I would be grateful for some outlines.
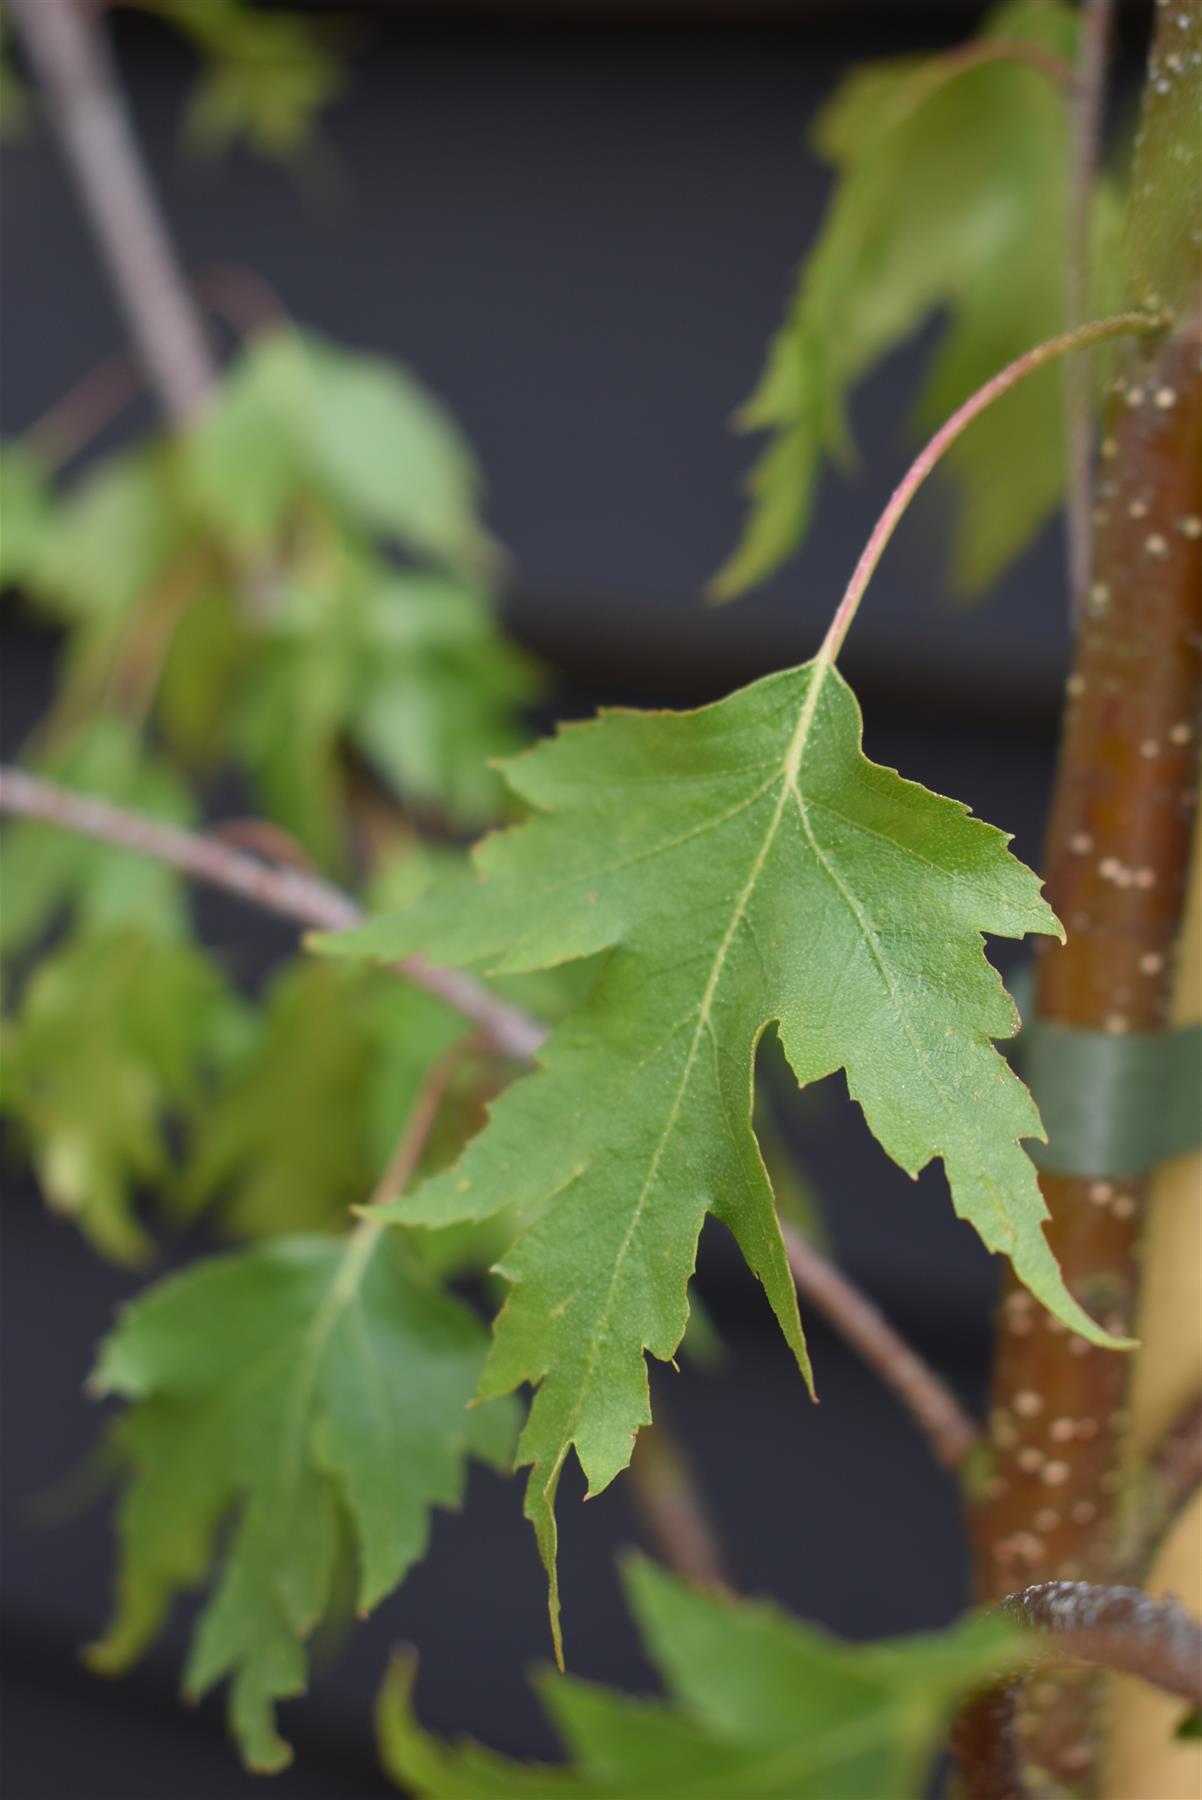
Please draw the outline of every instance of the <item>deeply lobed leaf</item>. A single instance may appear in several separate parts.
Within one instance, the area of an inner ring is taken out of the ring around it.
[[[514,1419],[510,1404],[465,1411],[479,1372],[485,1335],[472,1313],[440,1291],[393,1235],[364,1224],[350,1240],[294,1236],[193,1266],[136,1301],[101,1348],[94,1389],[131,1402],[114,1435],[131,1474],[120,1512],[121,1561],[112,1623],[89,1657],[94,1666],[113,1673],[128,1666],[154,1636],[176,1591],[213,1575],[213,1590],[198,1624],[185,1677],[187,1693],[197,1697],[228,1676],[232,1726],[250,1766],[276,1770],[291,1754],[274,1726],[274,1702],[303,1691],[306,1639],[326,1610],[340,1533],[348,1534],[356,1556],[358,1605],[367,1612],[395,1587],[425,1548],[431,1507],[460,1501],[468,1452],[502,1463],[510,1452]]]
[[[990,1041],[1016,1030],[1016,1010],[983,953],[982,934],[1058,933],[1035,876],[1009,855],[1004,834],[862,755],[859,707],[838,672],[821,660],[761,681],[692,714],[608,712],[507,763],[506,776],[533,816],[479,846],[476,880],[433,893],[408,913],[323,941],[330,953],[391,959],[420,949],[438,961],[521,971],[610,952],[583,1002],[555,1029],[540,1055],[541,1071],[507,1091],[457,1165],[390,1210],[390,1217],[437,1227],[511,1207],[524,1228],[499,1268],[514,1286],[499,1321],[480,1392],[497,1395],[528,1381],[538,1387],[519,1455],[533,1466],[526,1501],[551,1578],[552,1619],[556,1617],[554,1494],[565,1457],[574,1445],[593,1493],[627,1465],[635,1432],[650,1419],[645,1351],[668,1361],[683,1337],[698,1232],[708,1210],[731,1228],[807,1378],[808,1362],[769,1183],[751,1126],[754,1050],[771,1022],[801,1085],[841,1069],[879,1142],[909,1174],[942,1157],[956,1209],[1065,1323],[1098,1343],[1110,1341],[1068,1294],[1042,1232],[1045,1210],[1022,1138],[1042,1135],[1035,1105]]]

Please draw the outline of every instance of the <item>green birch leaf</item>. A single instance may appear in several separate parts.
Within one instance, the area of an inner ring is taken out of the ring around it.
[[[1069,122],[1064,96],[1045,72],[1015,61],[948,68],[939,58],[886,60],[852,71],[818,119],[814,147],[837,171],[835,192],[758,386],[737,420],[743,428],[772,434],[749,480],[750,503],[742,540],[712,585],[715,598],[728,599],[769,575],[795,548],[805,533],[823,459],[849,462],[852,449],[846,410],[855,384],[937,312],[947,317],[918,411],[923,430],[942,419],[1005,363],[1063,327],[1065,276],[1054,246],[1064,244],[1068,202]],[[963,589],[978,590],[1017,556],[1060,503],[1065,480],[1061,372],[1048,369],[1006,397],[966,435],[947,465],[961,490],[952,555],[954,581]],[[1078,26],[1075,10],[1057,0],[1011,0],[989,17],[980,36],[1023,42],[1071,66]],[[1119,204],[1112,180],[1098,183],[1094,223],[1094,306],[1104,313],[1118,296]]]
[[[53,532],[40,563],[34,586],[54,614],[70,622],[100,625],[122,619],[164,569],[180,545],[184,527],[170,488],[168,454],[157,444],[108,457],[59,499]]]
[[[154,1637],[177,1590],[209,1579],[213,1588],[196,1630],[185,1678],[186,1692],[196,1699],[228,1676],[231,1723],[248,1764],[278,1770],[291,1756],[274,1723],[274,1703],[303,1691],[306,1675],[305,1640],[327,1611],[341,1532],[349,1535],[357,1563],[357,1604],[366,1613],[395,1588],[426,1547],[431,1507],[459,1504],[469,1451],[499,1464],[508,1458],[514,1420],[510,1405],[467,1410],[484,1351],[484,1329],[466,1308],[440,1291],[393,1234],[365,1224],[349,1239],[291,1237],[202,1263],[160,1284],[128,1309],[101,1349],[94,1390],[130,1401],[115,1438],[131,1470],[119,1520],[121,1555],[113,1620],[88,1659],[105,1673],[126,1669]]]
[[[211,403],[188,435],[183,448],[183,473],[198,511],[217,531],[244,550],[266,547],[284,524],[305,475],[303,442],[308,405],[305,351],[298,333],[281,327],[250,341],[227,370]]]
[[[628,1597],[645,1642],[669,1689],[667,1700],[645,1700],[574,1679],[543,1677],[538,1691],[573,1762],[562,1768],[521,1766],[470,1742],[448,1747],[423,1732],[412,1712],[413,1663],[395,1660],[376,1704],[378,1732],[384,1769],[407,1791],[425,1800],[470,1800],[526,1796],[554,1800],[644,1800],[724,1800],[735,1794],[774,1800],[921,1800],[951,1712],[964,1697],[1017,1664],[1023,1653],[1016,1629],[994,1618],[970,1619],[943,1633],[865,1646],[848,1645],[762,1602],[736,1602],[701,1593],[644,1561],[632,1558],[625,1571]]]
[[[327,1227],[369,1192],[370,1166],[365,1138],[363,1094],[370,1063],[370,1050],[349,1003],[347,982],[313,980],[309,966],[296,962],[274,978],[240,1051],[225,1071],[221,1087],[196,1130],[185,1177],[185,1196],[190,1210],[217,1202],[222,1227],[237,1236],[257,1237]]]
[[[241,137],[262,155],[283,160],[299,151],[313,133],[320,113],[344,86],[342,66],[323,45],[315,27],[303,19],[265,12],[236,0],[138,0],[193,40],[208,64],[190,103],[184,132],[190,145],[210,153]]]
[[[502,636],[492,604],[484,590],[463,580],[434,572],[403,572],[366,568],[364,649],[350,727],[351,740],[383,781],[413,805],[442,808],[451,824],[478,826],[496,817],[503,805],[503,791],[492,766],[494,760],[519,748],[528,738],[515,724],[520,708],[533,699],[539,684],[533,663]]]
[[[27,127],[31,110],[29,96],[23,82],[12,66],[8,39],[9,30],[4,13],[0,10],[0,144],[15,142],[22,137]]]
[[[56,505],[53,489],[47,474],[36,455],[19,442],[0,445],[0,581],[3,585],[36,582],[55,525]]]
[[[234,723],[236,740],[271,816],[289,827],[321,862],[337,866],[344,819],[344,751],[352,747],[386,787],[409,807],[434,811],[456,826],[477,828],[498,816],[505,795],[490,760],[511,751],[525,739],[516,722],[519,709],[536,691],[535,667],[501,634],[494,609],[483,589],[444,572],[393,569],[382,560],[338,542],[282,585],[252,679],[244,682]]]
[[[28,601],[65,629],[59,680],[60,711],[70,717],[88,716],[111,702],[117,660],[124,654],[123,681],[129,681],[132,664],[131,645],[144,629],[157,641],[164,622],[179,613],[186,600],[207,578],[208,547],[198,541],[182,506],[175,481],[171,448],[158,441],[105,457],[57,497],[51,519],[39,540],[27,539],[21,584]]]
[[[191,493],[215,527],[246,548],[262,544],[281,527],[290,508],[307,490],[365,531],[391,537],[416,554],[458,565],[478,565],[489,545],[477,517],[480,480],[471,451],[446,410],[409,371],[385,358],[349,352],[313,334],[279,327],[256,338],[227,375],[215,402],[187,440],[184,466]]]
[[[650,1419],[644,1350],[668,1361],[683,1337],[697,1238],[707,1210],[731,1228],[806,1375],[808,1362],[770,1186],[751,1126],[754,1049],[771,1023],[802,1086],[841,1069],[882,1147],[911,1175],[942,1157],[956,1209],[1064,1322],[1094,1342],[1111,1342],[1068,1294],[1043,1233],[1044,1207],[1023,1138],[1043,1135],[1035,1103],[989,1040],[1014,1033],[1017,1011],[983,953],[982,934],[1059,933],[1035,876],[1008,854],[1005,835],[862,755],[860,710],[839,673],[820,659],[689,714],[609,711],[508,762],[504,773],[533,814],[526,824],[483,840],[474,880],[431,894],[408,913],[323,941],[332,953],[392,958],[421,949],[438,962],[522,971],[611,951],[587,997],[555,1030],[540,1055],[541,1071],[509,1088],[457,1165],[391,1210],[395,1218],[436,1226],[514,1206],[525,1228],[499,1268],[514,1286],[498,1323],[481,1393],[539,1385],[519,1454],[533,1466],[526,1504],[555,1588],[554,1491],[573,1444],[594,1494],[627,1465],[636,1430]]]
[[[175,1178],[166,1125],[196,1111],[203,1075],[232,1000],[216,970],[191,943],[124,926],[81,932],[41,960],[26,985],[15,1017],[4,1024],[4,1110],[25,1137],[48,1205],[74,1219],[85,1234],[103,1253],[128,1264],[144,1260],[152,1246],[133,1209],[138,1189],[162,1189]]]
[[[184,612],[171,636],[154,697],[154,720],[172,754],[186,767],[207,772],[222,761],[227,750],[230,722],[237,717],[241,694],[254,661],[256,642],[232,590],[215,587],[200,593]]]
[[[358,655],[350,609],[298,582],[288,582],[280,593],[279,616],[272,621],[249,678],[242,685],[231,723],[231,736],[240,761],[247,770],[264,814],[293,834],[321,867],[338,871],[345,865],[346,809],[341,751],[345,724],[353,713]]]

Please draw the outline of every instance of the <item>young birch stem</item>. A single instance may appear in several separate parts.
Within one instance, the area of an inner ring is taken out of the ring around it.
[[[1202,706],[1202,385],[1197,257],[1179,223],[1197,200],[1197,122],[1181,74],[1194,69],[1202,38],[1201,0],[1178,0],[1157,13],[1133,188],[1132,241],[1139,250],[1132,276],[1148,305],[1171,309],[1161,339],[1122,351],[1104,426],[1092,566],[1068,697],[1045,859],[1048,898],[1067,928],[1065,945],[1038,948],[1037,1017],[1114,1037],[1168,1027],[1198,793],[1198,735]],[[980,1599],[993,1601],[1023,1580],[1053,1577],[1111,1582],[1118,1570],[1131,1360],[1112,1356],[1056,1328],[1004,1272],[991,1415],[992,1468],[971,1518]],[[1071,1292],[1115,1334],[1131,1331],[1141,1277],[1140,1235],[1152,1181],[1118,1164],[1080,1177],[1045,1169],[1040,1182],[1050,1215],[1047,1236]],[[1093,1782],[1103,1722],[1098,1684],[1087,1672],[1066,1669],[1036,1683],[1019,1716],[1025,1755],[1053,1782],[1077,1791]]]
[[[1066,257],[1066,327],[1074,330],[1088,317],[1090,297],[1092,200],[1102,133],[1107,59],[1112,19],[1112,0],[1085,0],[1082,10],[1081,39],[1073,86],[1072,157],[1068,205]],[[1091,393],[1091,358],[1086,354],[1066,360],[1063,370],[1068,470],[1066,528],[1070,598],[1074,617],[1079,617],[1088,587],[1091,543],[1093,439]]]
[[[350,896],[322,880],[290,866],[276,866],[212,836],[189,832],[91,797],[74,794],[52,782],[9,766],[0,768],[0,811],[46,821],[169,864],[190,878],[234,893],[252,904],[313,930],[339,931],[362,921],[363,911]],[[394,964],[394,973],[432,993],[479,1026],[494,1048],[520,1060],[530,1058],[546,1036],[545,1027],[519,1008],[501,1000],[462,970],[435,968],[418,956]]]

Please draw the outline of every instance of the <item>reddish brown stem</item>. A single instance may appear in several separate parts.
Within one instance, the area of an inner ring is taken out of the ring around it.
[[[11,767],[0,767],[0,811],[48,822],[167,863],[190,878],[225,889],[259,907],[314,930],[339,931],[363,920],[362,910],[350,896],[318,877],[247,854],[216,837],[186,831],[93,797],[75,794],[48,780]],[[393,964],[394,973],[436,995],[478,1026],[501,1054],[523,1059],[531,1057],[546,1036],[546,1029],[528,1013],[500,999],[463,970],[435,968],[418,956]]]
[[[937,1460],[951,1470],[961,1466],[980,1435],[974,1423],[935,1371],[919,1357],[891,1326],[877,1307],[832,1264],[786,1224],[781,1228],[790,1266],[798,1289],[899,1398],[926,1437]]]
[[[140,369],[128,352],[118,350],[97,365],[35,421],[26,434],[26,441],[44,463],[55,469],[68,463],[138,396],[143,384]],[[211,311],[221,316],[243,338],[289,325],[289,315],[276,294],[254,271],[234,265],[222,265],[201,273],[195,288]]]
[[[141,384],[140,373],[132,358],[122,350],[106,358],[71,388],[29,427],[25,440],[36,456],[49,467],[57,469],[68,463],[137,397]]]
[[[1074,72],[1071,66],[1058,56],[1022,39],[989,38],[970,42],[942,54],[929,65],[933,76],[945,79],[988,64],[1005,63],[1032,68],[1043,75],[1066,94],[1073,90]]]
[[[1202,394],[1196,337],[1178,336],[1150,363],[1132,359],[1115,386],[1104,445],[1093,581],[1075,663],[1046,857],[1049,898],[1068,929],[1067,943],[1041,952],[1037,1002],[1040,1017],[1115,1034],[1162,1029],[1168,1020],[1174,950],[1181,923],[1198,776],[1197,732],[1202,691],[1202,526],[1197,511],[1202,459]],[[1009,1278],[1004,1283],[991,1420],[994,1471],[974,1518],[980,1596],[996,1599],[1023,1573],[1106,1579],[1113,1571],[1115,1502],[1128,1370],[1126,1361],[1068,1335]],[[1071,1290],[1115,1332],[1128,1332],[1134,1317],[1137,1235],[1148,1184],[1099,1169],[1090,1180],[1047,1172],[1041,1182],[1051,1215],[1049,1238]],[[1081,1776],[1092,1760],[1088,1685],[1075,1681],[1076,1703],[1052,1706],[1040,1753],[1062,1780]]]
[[[869,584],[888,543],[917,492],[952,445],[980,415],[1013,388],[1052,361],[1085,352],[1095,345],[1117,338],[1154,334],[1162,328],[1159,316],[1146,311],[1130,311],[1072,329],[1033,347],[1002,369],[973,394],[942,424],[915,458],[884,509],[858,561],[818,652],[819,666],[835,663]]]
[[[419,1165],[438,1115],[456,1071],[478,1045],[473,1035],[450,1046],[434,1063],[425,1077],[412,1108],[387,1164],[366,1204],[359,1210],[364,1217],[370,1217],[374,1209],[389,1203],[405,1192]]]
[[[1068,930],[1065,946],[1040,946],[1036,1012],[1043,1019],[1118,1036],[1166,1028],[1184,901],[1198,785],[1198,735],[1202,697],[1202,343],[1189,267],[1170,297],[1179,310],[1170,336],[1122,351],[1102,439],[1090,580],[1072,676],[1045,860],[1049,898]],[[1121,1551],[1117,1522],[1129,1363],[1065,1333],[1010,1278],[1004,1277],[991,1420],[992,1470],[972,1517],[979,1597],[994,1601],[1025,1577],[1114,1580]],[[1099,1166],[1088,1179],[1047,1172],[1040,1180],[1051,1216],[1048,1237],[1072,1292],[1114,1332],[1129,1332],[1136,1308],[1138,1232],[1149,1183]],[[1088,1783],[1097,1756],[1096,1684],[1075,1672],[1037,1683],[1020,1720],[1027,1756],[1062,1784]],[[1181,0],[1171,13],[1161,8],[1151,67],[1181,65],[1181,46],[1196,41],[1199,0]],[[1137,168],[1136,197],[1145,210],[1175,205]],[[1180,187],[1179,164],[1160,145],[1149,169]],[[1160,77],[1149,82],[1144,124],[1166,104]]]
[[[724,1564],[721,1550],[684,1452],[664,1421],[662,1401],[657,1401],[655,1423],[638,1434],[630,1466],[631,1495],[651,1538],[670,1568],[693,1585],[712,1590],[728,1590],[731,1586]]]
[[[202,272],[196,282],[197,289],[209,310],[220,316],[239,337],[248,339],[271,330],[286,327],[291,323],[290,316],[281,299],[268,282],[252,269],[233,264],[215,266]]]

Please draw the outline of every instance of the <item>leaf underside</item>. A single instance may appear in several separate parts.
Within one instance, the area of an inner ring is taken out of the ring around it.
[[[767,678],[715,705],[686,714],[615,711],[573,727],[504,766],[511,787],[533,810],[525,824],[482,841],[475,879],[435,892],[409,912],[318,943],[330,953],[391,959],[421,949],[436,961],[517,972],[609,952],[587,997],[555,1030],[539,1056],[540,1071],[510,1087],[456,1165],[389,1210],[394,1219],[436,1227],[513,1207],[521,1232],[498,1268],[511,1284],[479,1391],[494,1396],[531,1381],[538,1389],[518,1452],[533,1467],[526,1502],[550,1576],[552,1620],[556,1619],[554,1494],[564,1461],[574,1445],[593,1494],[627,1465],[636,1431],[651,1419],[644,1351],[671,1360],[685,1329],[698,1234],[707,1211],[727,1224],[760,1282],[807,1380],[808,1360],[771,1191],[751,1124],[755,1046],[771,1023],[802,1086],[840,1069],[884,1150],[911,1175],[941,1156],[957,1210],[1066,1324],[1095,1342],[1111,1342],[1068,1294],[1043,1234],[1044,1207],[1022,1138],[1042,1136],[1035,1103],[991,1042],[1016,1030],[1016,1010],[983,953],[982,931],[1015,938],[1060,930],[1032,874],[1008,853],[1005,835],[862,755],[859,707],[837,671],[820,661]]]

